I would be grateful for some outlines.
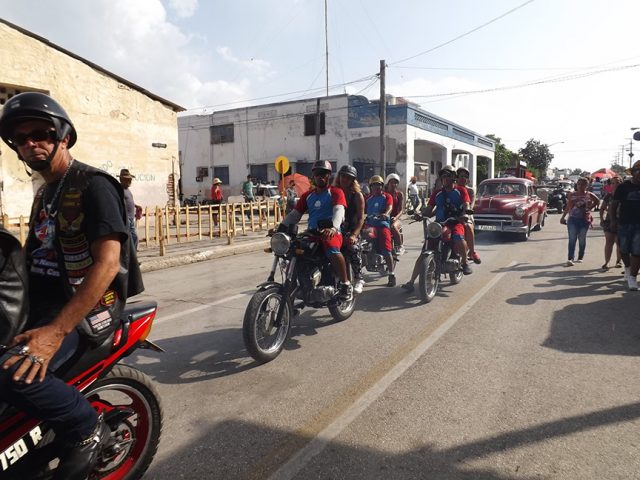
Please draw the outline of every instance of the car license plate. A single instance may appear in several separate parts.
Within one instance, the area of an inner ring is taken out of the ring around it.
[[[493,225],[476,225],[476,227],[478,230],[482,230],[495,231],[498,229],[497,226]]]

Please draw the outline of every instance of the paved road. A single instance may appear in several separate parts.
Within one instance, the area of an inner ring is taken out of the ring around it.
[[[601,273],[603,237],[599,230],[590,231],[585,262],[570,268],[562,266],[566,256],[566,232],[554,214],[543,231],[534,233],[528,242],[514,242],[489,232],[477,238],[483,263],[458,286],[445,286],[431,304],[423,305],[399,288],[387,289],[382,278],[371,277],[359,299],[358,310],[347,322],[333,323],[325,311],[305,311],[295,323],[284,353],[271,363],[256,367],[243,348],[241,326],[244,309],[256,284],[266,278],[272,257],[261,252],[146,273],[147,296],[160,302],[160,312],[152,336],[168,352],[161,354],[142,352],[129,360],[156,379],[165,404],[165,427],[160,450],[146,478],[157,479],[485,479],[596,479],[637,478],[640,471],[638,431],[640,424],[640,323],[637,292],[625,292],[620,270]],[[398,268],[399,281],[407,279],[420,242],[420,225],[405,227],[407,251]]]

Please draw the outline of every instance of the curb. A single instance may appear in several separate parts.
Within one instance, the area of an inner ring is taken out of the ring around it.
[[[140,265],[140,269],[142,273],[184,265],[201,262],[224,257],[255,252],[268,247],[269,243],[267,239],[263,239],[244,243],[244,244],[236,246],[220,246],[209,249],[187,254],[179,255],[171,257],[160,257],[145,261],[141,261]]]

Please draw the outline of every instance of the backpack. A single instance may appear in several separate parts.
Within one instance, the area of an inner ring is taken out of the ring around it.
[[[8,345],[16,334],[20,333],[25,326],[28,315],[28,277],[24,252],[18,240],[4,228],[0,226],[0,345]]]

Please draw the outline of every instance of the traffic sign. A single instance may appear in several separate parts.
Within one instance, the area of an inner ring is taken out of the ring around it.
[[[285,156],[278,156],[275,161],[275,168],[277,172],[283,175],[289,170],[289,161],[287,157]]]

